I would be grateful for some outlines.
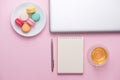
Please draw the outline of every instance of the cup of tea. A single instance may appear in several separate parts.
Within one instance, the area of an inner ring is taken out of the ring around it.
[[[108,57],[108,53],[107,49],[102,46],[103,47],[99,46],[94,46],[96,47],[91,48],[88,53],[88,60],[90,63],[91,64],[96,67],[104,65],[107,61]]]

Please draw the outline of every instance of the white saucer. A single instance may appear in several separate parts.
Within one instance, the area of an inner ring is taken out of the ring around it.
[[[46,17],[43,11],[37,4],[33,3],[24,3],[22,4],[17,7],[16,8],[13,12],[11,18],[11,24],[13,28],[16,32],[22,36],[29,37],[30,37],[34,36],[38,34],[42,31],[45,26],[46,22]],[[17,25],[16,26],[15,19],[19,17],[21,12],[25,12],[27,7],[29,7],[30,6],[34,6],[35,7],[37,12],[40,13],[40,20],[34,24],[36,25],[32,27],[30,32],[26,33],[22,32],[20,27]]]

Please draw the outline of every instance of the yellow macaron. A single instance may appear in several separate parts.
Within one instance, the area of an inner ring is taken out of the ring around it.
[[[29,6],[29,8],[28,6],[26,10],[28,14],[31,14],[36,12],[36,8],[33,6]]]

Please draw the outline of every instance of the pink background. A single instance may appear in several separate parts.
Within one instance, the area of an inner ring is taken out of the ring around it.
[[[28,38],[22,37],[17,34],[16,33],[12,28],[10,24],[10,17],[13,9],[20,4],[26,0],[0,0],[0,80],[120,80],[120,59],[120,33],[89,33],[69,34],[51,34],[49,31],[49,11],[48,0],[34,0],[33,1],[37,2],[40,6],[45,12],[47,16],[47,23],[43,31],[38,35],[34,37]],[[50,41],[52,37],[54,40],[54,55],[56,58],[57,50],[57,39],[58,37],[62,37],[64,36],[71,37],[76,37],[83,36],[85,40],[84,60],[84,74],[82,75],[57,75],[57,66],[55,61],[55,71],[53,72],[51,72],[51,52]],[[87,56],[88,50],[93,46],[98,45],[103,45],[108,49],[109,53],[109,58],[108,63],[104,66],[98,69],[96,69],[88,63]],[[28,1],[32,1],[33,0],[31,0]]]

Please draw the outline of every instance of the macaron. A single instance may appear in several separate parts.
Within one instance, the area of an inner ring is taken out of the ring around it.
[[[31,14],[36,12],[36,8],[33,6],[29,6],[29,8],[28,6],[26,10],[28,14]]]
[[[34,26],[35,25],[35,21],[30,18],[26,21],[30,26]]]
[[[25,22],[20,19],[20,18],[16,18],[15,21],[15,22],[18,26],[22,27],[24,23]]]
[[[24,12],[20,14],[20,19],[24,21],[26,21],[29,17],[29,15],[25,12]]]
[[[31,29],[30,25],[26,23],[24,23],[22,27],[22,31],[25,33],[28,33]]]
[[[38,22],[40,19],[40,14],[38,13],[33,13],[31,16],[32,19],[36,22]]]

